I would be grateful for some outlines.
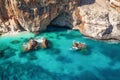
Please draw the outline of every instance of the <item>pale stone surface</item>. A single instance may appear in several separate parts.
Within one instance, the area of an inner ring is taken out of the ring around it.
[[[84,35],[98,39],[115,39],[120,40],[120,15],[119,11],[118,11],[114,8],[111,7],[111,4],[113,0],[107,1],[109,0],[96,0],[93,4],[85,5],[80,6],[79,8],[80,12],[79,13],[82,17],[82,23],[84,24],[79,27],[80,30]]]

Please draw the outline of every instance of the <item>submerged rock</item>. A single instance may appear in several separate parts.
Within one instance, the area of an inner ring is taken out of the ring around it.
[[[78,50],[80,50],[86,48],[86,44],[85,44],[78,42],[73,42],[73,49]]]
[[[8,59],[9,58],[15,55],[15,52],[16,50],[10,47],[8,47],[2,50],[0,50],[0,58]]]
[[[10,42],[13,44],[17,44],[21,42],[18,40],[14,40]]]

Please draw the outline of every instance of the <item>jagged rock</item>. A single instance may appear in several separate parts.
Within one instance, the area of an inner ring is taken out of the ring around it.
[[[50,23],[60,26],[67,26],[74,29],[79,29],[84,35],[98,39],[115,39],[120,40],[120,0],[0,0],[0,34],[9,32],[20,31],[29,31],[36,32],[45,30]],[[109,26],[112,26],[113,28],[109,28]],[[109,32],[110,30],[110,33],[104,34],[107,32]]]
[[[27,30],[25,31],[30,31],[34,32],[41,31],[45,30],[48,25],[49,25],[52,20],[56,18],[59,14],[66,12],[70,14],[74,13],[73,12],[80,0],[71,0],[73,1],[69,0],[0,0],[0,33],[4,33],[18,31],[22,31]],[[71,21],[70,23],[72,23]]]
[[[80,50],[86,48],[86,45],[82,43],[78,42],[73,42],[73,49],[78,50]]]
[[[119,12],[120,12],[120,0],[110,0],[110,6],[115,9]]]
[[[45,38],[33,39],[31,38],[28,42],[23,45],[23,52],[28,52],[26,51],[34,50],[40,48],[46,49],[47,48],[50,46],[50,41]]]
[[[87,36],[98,39],[102,39],[106,40],[111,39],[120,40],[120,33],[119,35],[120,31],[119,29],[120,25],[120,15],[119,11],[113,8],[111,8],[111,4],[113,4],[113,3],[117,5],[119,5],[120,0],[119,2],[119,0],[96,0],[94,3],[86,5],[80,6],[78,9],[80,10],[79,15],[83,17],[81,19],[82,23],[79,26],[79,28],[81,32],[82,33]],[[114,2],[115,1],[117,2]]]
[[[44,48],[45,49],[49,47],[50,43],[46,38],[42,38],[42,43],[40,44],[41,48]]]
[[[27,43],[23,45],[23,52],[29,51],[35,49],[37,49],[39,45],[39,43],[33,39],[31,38]]]

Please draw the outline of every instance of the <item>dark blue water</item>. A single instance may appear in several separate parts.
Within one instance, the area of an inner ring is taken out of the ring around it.
[[[9,36],[1,36],[0,39],[0,80],[120,80],[120,43],[112,42],[107,42],[95,40],[85,37],[78,31],[72,31],[68,29],[62,28],[52,28],[54,27],[50,28],[45,32],[36,35],[32,33],[28,33],[26,32],[15,35]],[[31,51],[26,53],[22,53],[22,45],[30,39],[32,37],[36,39],[41,37],[45,37],[50,40],[52,44],[50,48],[48,49],[39,49]],[[85,43],[87,46],[87,48],[80,51],[78,51],[72,50],[72,42],[75,41],[79,41]]]

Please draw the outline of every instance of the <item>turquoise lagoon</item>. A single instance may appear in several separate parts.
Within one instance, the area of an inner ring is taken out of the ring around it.
[[[48,29],[47,28],[46,32],[40,33],[36,35],[32,33],[27,32],[23,32],[15,35],[13,36],[1,36],[0,39],[0,80],[120,80],[120,43],[107,41],[108,42],[102,41],[94,40],[83,36],[79,31],[76,31],[70,30],[66,28],[60,28],[52,27]],[[30,39],[31,37],[36,39],[38,38],[45,37],[50,40],[52,44],[50,48],[48,49],[39,49],[31,51],[24,53],[22,53],[22,45]],[[76,51],[71,48],[72,46],[72,42],[75,41],[79,41],[84,43],[87,44],[87,48],[83,50],[79,51]]]

